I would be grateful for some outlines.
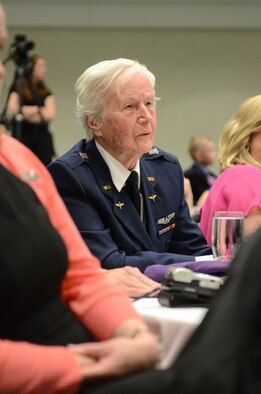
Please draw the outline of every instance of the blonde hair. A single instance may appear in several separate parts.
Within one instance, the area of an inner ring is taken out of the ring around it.
[[[261,162],[257,161],[251,154],[249,150],[249,141],[252,134],[261,131],[261,94],[248,99],[241,104],[230,121],[225,126],[222,132],[219,143],[219,151],[218,160],[223,170],[236,164],[249,164],[261,168]]]
[[[213,139],[207,136],[201,135],[195,135],[190,138],[188,142],[188,149],[192,159],[196,161],[195,153],[200,151],[204,151],[206,142],[213,142]]]

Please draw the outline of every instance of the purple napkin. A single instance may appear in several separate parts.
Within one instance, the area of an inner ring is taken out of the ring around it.
[[[145,269],[144,274],[150,278],[158,282],[162,282],[164,279],[166,271],[170,268],[175,267],[184,267],[190,269],[195,272],[208,274],[218,276],[225,276],[229,268],[229,263],[226,261],[208,260],[210,261],[193,261],[187,262],[177,263],[166,265],[160,265],[158,264],[149,266]]]

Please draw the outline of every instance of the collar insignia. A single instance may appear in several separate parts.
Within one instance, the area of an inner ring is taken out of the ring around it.
[[[122,209],[122,208],[124,205],[124,203],[119,202],[115,204],[115,206],[121,209]]]
[[[157,196],[156,194],[153,194],[149,196],[149,199],[153,201],[154,203]]]
[[[149,182],[154,182],[155,180],[156,179],[152,176],[150,176],[148,177],[147,178]]]
[[[175,216],[175,212],[171,213],[165,217],[162,218],[158,220],[158,224],[164,224],[164,225],[169,223],[171,219]]]
[[[36,181],[38,178],[38,173],[34,170],[32,169],[26,172],[21,173],[20,176],[23,180],[28,181]]]
[[[112,186],[110,185],[105,185],[104,184],[103,189],[107,191],[107,190],[111,190],[112,188]]]
[[[84,152],[81,152],[80,150],[79,154],[82,159],[88,159],[88,155]]]
[[[153,147],[148,153],[149,155],[158,154],[159,154],[159,152],[157,148]]]

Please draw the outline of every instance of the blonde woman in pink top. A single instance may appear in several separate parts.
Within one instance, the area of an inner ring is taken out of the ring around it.
[[[211,244],[211,235],[212,219],[214,211],[243,211],[245,219],[245,237],[248,238],[261,224],[261,94],[250,98],[241,104],[230,121],[227,124],[222,132],[219,144],[219,162],[223,171],[214,183],[202,208],[201,213],[200,227],[206,238],[210,246]]]

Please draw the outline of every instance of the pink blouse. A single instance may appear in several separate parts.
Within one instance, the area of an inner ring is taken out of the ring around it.
[[[34,190],[37,196],[47,211],[54,226],[59,232],[65,243],[68,252],[69,268],[62,284],[62,297],[82,322],[98,340],[108,339],[113,335],[118,325],[130,318],[142,319],[133,308],[127,295],[118,287],[110,284],[109,280],[100,268],[99,262],[90,252],[86,246],[64,205],[56,189],[52,179],[48,171],[31,151],[12,137],[2,134],[0,138],[0,163],[20,178],[27,182]],[[76,392],[81,382],[81,370],[73,353],[68,348],[58,347],[39,346],[33,344],[0,340],[0,392],[25,394],[33,392],[38,394],[45,393],[68,393],[72,394]]]
[[[237,164],[227,169],[219,175],[211,188],[207,198],[201,210],[201,214],[200,227],[207,240],[208,244],[211,245],[212,218],[215,211],[224,211],[228,210],[233,211],[241,211],[244,213],[244,217],[247,217],[250,210],[254,207],[259,207],[261,210],[261,169],[253,166]]]

